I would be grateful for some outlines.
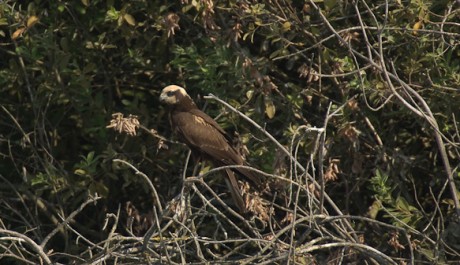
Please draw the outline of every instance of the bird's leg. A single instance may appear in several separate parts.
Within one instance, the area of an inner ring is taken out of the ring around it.
[[[194,165],[193,171],[192,172],[192,176],[196,176],[199,172],[200,171],[199,168],[201,165],[201,158],[198,156],[193,155],[193,152],[192,154],[192,158]]]

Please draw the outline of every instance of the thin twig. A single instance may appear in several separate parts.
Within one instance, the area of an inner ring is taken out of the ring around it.
[[[139,175],[148,183],[154,197],[156,204],[161,213],[162,211],[163,213],[163,208],[161,205],[161,203],[157,192],[152,182],[144,173],[139,170],[134,166],[130,163],[126,161],[119,159],[113,159],[113,162],[119,162],[124,164],[127,165],[134,170],[136,175]]]
[[[43,247],[34,242],[32,239],[23,234],[13,231],[6,229],[1,229],[0,227],[0,234],[2,234],[12,236],[12,238],[8,238],[9,240],[16,239],[19,241],[22,241],[28,244],[39,256],[45,263],[46,264],[52,264],[52,262],[48,256],[44,251]],[[1,238],[0,236],[0,240],[4,239],[3,235]]]
[[[46,245],[51,238],[64,227],[72,220],[89,204],[95,202],[102,198],[97,195],[97,194],[94,196],[89,196],[89,198],[84,202],[64,220],[55,228],[47,235],[40,245],[41,248],[45,248]]]

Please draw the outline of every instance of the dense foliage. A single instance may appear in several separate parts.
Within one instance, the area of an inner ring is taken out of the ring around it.
[[[459,2],[443,0],[345,1],[330,0],[310,1],[269,0],[264,1],[228,0],[135,1],[121,0],[19,1],[5,0],[0,2],[0,204],[0,261],[10,264],[36,263],[95,264],[216,262],[325,264],[347,263],[412,264],[452,264],[460,262],[459,184],[460,146],[459,120],[460,114],[460,15]],[[280,187],[271,191],[274,197],[249,201],[255,205],[253,215],[242,216],[225,206],[225,201],[232,205],[222,179],[204,163],[197,175],[193,164],[187,164],[187,148],[176,141],[169,126],[167,109],[158,104],[159,91],[168,84],[183,85],[194,100],[230,133],[253,167],[263,171]]]

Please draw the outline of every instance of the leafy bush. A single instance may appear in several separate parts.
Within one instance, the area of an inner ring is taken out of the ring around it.
[[[459,134],[458,130],[460,67],[458,21],[458,3],[454,1],[211,1],[66,1],[7,1],[0,2],[0,66],[1,112],[0,214],[1,260],[10,263],[119,263],[160,261],[172,263],[198,262],[293,263],[356,262],[360,259],[384,264],[407,263],[459,263]],[[169,128],[167,111],[158,101],[159,91],[168,84],[183,85],[197,103],[231,134],[251,165],[265,172],[272,183],[271,196],[249,196],[253,214],[243,217],[226,206],[227,192],[216,172],[206,163],[197,172],[187,159],[187,149],[176,141]],[[131,135],[107,127],[117,116],[120,128],[129,128]]]

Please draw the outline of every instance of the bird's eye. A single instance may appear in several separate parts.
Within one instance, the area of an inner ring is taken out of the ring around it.
[[[168,97],[170,97],[174,95],[175,93],[175,91],[168,91],[167,94]]]

